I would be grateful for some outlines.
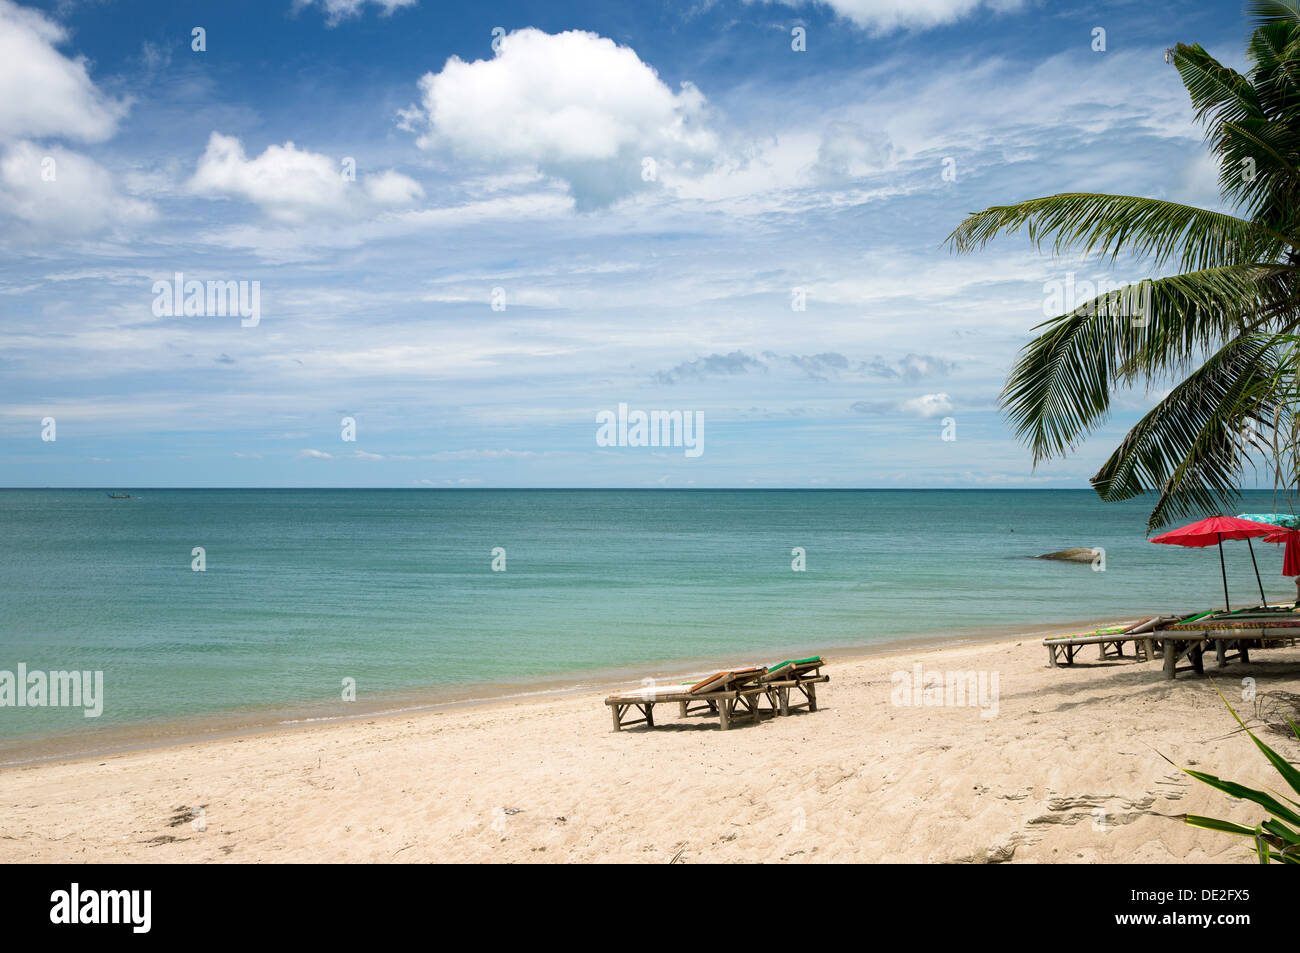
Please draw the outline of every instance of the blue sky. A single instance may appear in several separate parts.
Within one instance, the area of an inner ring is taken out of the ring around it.
[[[439,4],[426,0],[213,2],[0,2],[0,486],[939,486],[1080,487],[1159,392],[1124,395],[1111,422],[1070,459],[1034,468],[996,408],[1007,366],[1044,314],[1047,283],[1148,277],[1143,263],[1058,260],[1013,237],[957,258],[942,243],[966,213],[994,204],[1071,190],[1141,194],[1215,206],[1215,176],[1177,75],[1161,54],[1176,42],[1196,42],[1238,66],[1248,27],[1236,4],[982,0],[836,0],[832,3],[767,2]],[[704,449],[598,446],[596,414],[619,406],[703,415]],[[257,282],[259,317],[157,314],[155,281]],[[343,417],[355,420],[355,440],[343,440]],[[1105,29],[1105,52],[1093,50],[1095,28]]]

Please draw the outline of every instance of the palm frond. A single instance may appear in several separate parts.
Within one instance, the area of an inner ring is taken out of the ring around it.
[[[1156,268],[1175,257],[1184,272],[1246,262],[1273,261],[1286,249],[1300,247],[1295,240],[1260,224],[1228,214],[1150,198],[1086,193],[1066,193],[1003,206],[997,206],[969,215],[945,240],[959,254],[981,248],[999,234],[1010,234],[1026,227],[1030,241],[1040,249],[1051,239],[1053,253],[1059,255],[1069,250],[1115,260],[1122,251],[1151,259]]]
[[[1290,227],[1295,218],[1294,203],[1300,183],[1300,138],[1283,124],[1267,119],[1250,118],[1220,124],[1214,149],[1221,159],[1219,182],[1223,195],[1238,204],[1239,210],[1257,223],[1266,223],[1275,231],[1291,233]]]
[[[1288,123],[1294,121],[1300,102],[1300,30],[1294,22],[1280,21],[1266,24],[1257,29],[1249,42],[1247,54],[1253,63],[1251,78],[1256,91],[1256,99],[1264,115],[1272,119]]]
[[[1295,0],[1249,0],[1246,4],[1246,14],[1263,25],[1278,22],[1289,22],[1300,25],[1300,3]]]
[[[1037,462],[1072,450],[1109,415],[1114,391],[1139,382],[1179,382],[1128,434],[1092,480],[1104,500],[1119,500],[1156,490],[1150,528],[1196,509],[1217,509],[1234,494],[1244,466],[1266,466],[1277,487],[1293,487],[1300,479],[1300,203],[1300,0],[1250,0],[1246,10],[1255,23],[1244,73],[1222,64],[1198,44],[1177,44],[1172,57],[1219,168],[1220,193],[1233,212],[1209,210],[1154,198],[1071,192],[988,208],[967,216],[945,240],[954,252],[977,250],[999,235],[1024,232],[1037,249],[1115,260],[1129,254],[1155,270],[1175,263],[1181,273],[1104,295],[1039,325],[1013,364],[1001,397],[1002,407]],[[1265,857],[1300,858],[1277,834],[1262,826],[1252,832]],[[1254,429],[1251,442],[1237,436],[1246,422]],[[1140,315],[1133,315],[1133,300],[1141,300]]]
[[[1220,63],[1198,44],[1188,45],[1179,43],[1174,47],[1173,61],[1192,100],[1198,121],[1214,126],[1221,122],[1264,117],[1256,91],[1249,78]]]
[[[1252,451],[1241,438],[1248,421],[1256,428],[1267,428],[1274,415],[1275,399],[1270,384],[1276,369],[1274,337],[1267,335],[1247,335],[1231,340],[1162,400],[1135,425],[1091,481],[1104,501],[1132,499],[1156,488],[1160,492],[1148,520],[1149,532],[1176,518],[1200,511],[1215,511],[1236,497],[1242,461]]]
[[[1280,274],[1295,274],[1294,266],[1240,265],[1194,272],[1146,282],[1094,298],[1073,311],[1039,324],[1040,335],[1025,346],[1009,373],[1001,401],[1019,436],[1030,446],[1036,463],[1072,450],[1084,435],[1108,414],[1112,388],[1141,376],[1175,372],[1191,366],[1205,351],[1216,349],[1258,320],[1270,300],[1259,291]]]

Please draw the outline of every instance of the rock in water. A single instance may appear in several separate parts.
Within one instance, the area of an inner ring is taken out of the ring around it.
[[[1078,562],[1091,564],[1097,557],[1097,552],[1091,548],[1072,548],[1037,556],[1033,558]]]

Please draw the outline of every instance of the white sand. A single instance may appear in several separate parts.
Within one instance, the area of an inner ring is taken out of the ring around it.
[[[1051,670],[1038,638],[1008,642],[900,652],[829,664],[830,683],[820,687],[821,710],[718,731],[716,718],[679,721],[675,704],[656,708],[657,729],[613,731],[603,692],[300,728],[0,772],[0,862],[423,861],[869,861],[1206,862],[1249,861],[1242,840],[1186,827],[1169,816],[1191,811],[1255,823],[1263,815],[1188,778],[1160,757],[1253,785],[1276,787],[1278,778],[1231,719],[1208,679],[1187,675],[1166,682],[1157,662],[1097,664],[1091,647],[1084,666]],[[902,707],[891,704],[891,674],[920,662],[927,671],[996,670],[1000,694],[996,718],[971,707]],[[1300,647],[1255,652],[1251,666],[1206,667],[1243,715],[1254,707],[1240,702],[1242,676],[1256,677],[1266,710],[1270,692],[1300,693]],[[1266,729],[1261,736],[1289,758],[1300,758],[1300,745]],[[207,830],[195,830],[189,810],[202,805]]]

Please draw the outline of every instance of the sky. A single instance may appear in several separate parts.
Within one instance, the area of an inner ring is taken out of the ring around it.
[[[1061,191],[1130,193],[1219,208],[1215,172],[1167,47],[1193,41],[1240,69],[1248,26],[1238,4],[995,0],[832,0],[826,3],[692,0],[658,4],[579,2],[443,4],[427,0],[233,0],[217,3],[74,0],[21,4],[0,0],[0,486],[747,487],[1083,487],[1128,429],[1162,394],[1160,383],[1119,396],[1112,418],[1069,459],[1035,465],[997,407],[1006,370],[1065,288],[1153,276],[1144,262],[1058,258],[1015,235],[959,257],[944,240],[970,211]],[[697,423],[696,451],[601,438],[598,417],[674,411]]]

